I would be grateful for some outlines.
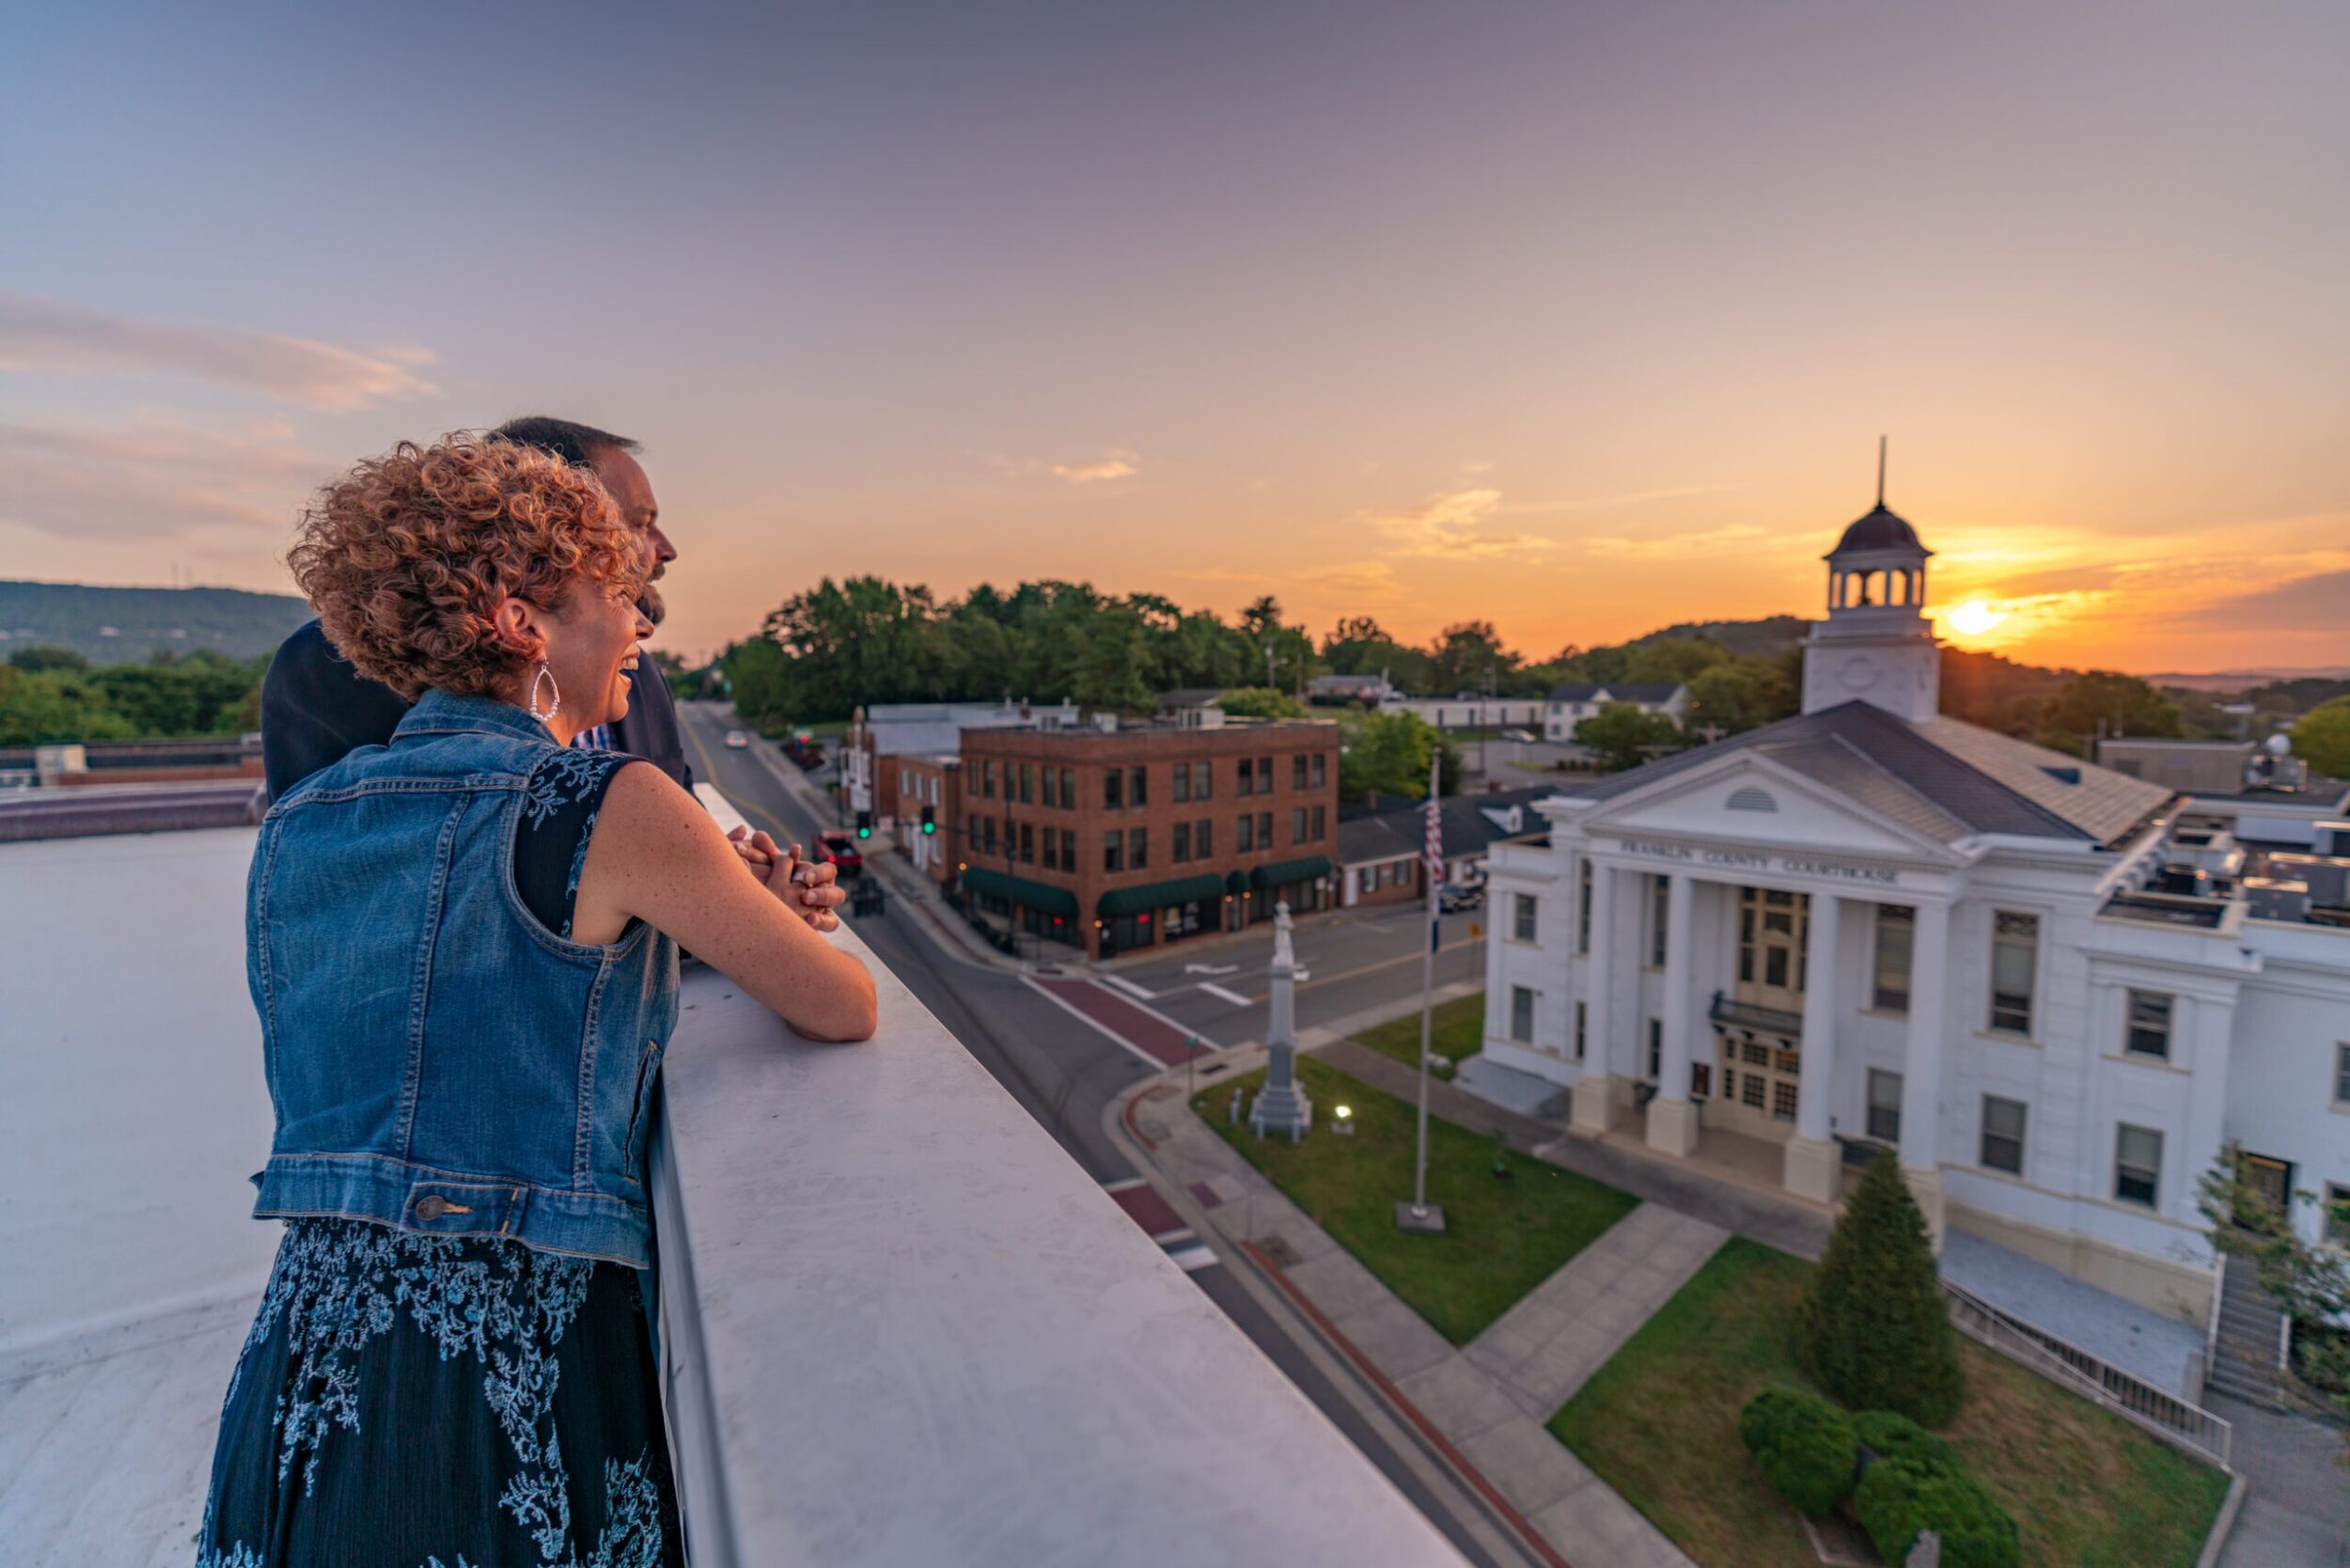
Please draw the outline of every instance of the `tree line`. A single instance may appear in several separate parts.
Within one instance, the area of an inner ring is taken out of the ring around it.
[[[180,654],[162,650],[146,663],[93,666],[78,652],[65,648],[33,647],[15,651],[0,669],[0,745],[11,746],[130,739],[232,737],[258,729],[259,684],[269,658],[235,659],[207,649]]]

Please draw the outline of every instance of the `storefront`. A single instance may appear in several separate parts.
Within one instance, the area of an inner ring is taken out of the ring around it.
[[[1102,956],[1212,933],[1222,929],[1226,880],[1210,873],[1109,890],[1097,902],[1097,920]]]
[[[1010,918],[1020,930],[1043,939],[1082,946],[1083,938],[1074,891],[986,868],[971,868],[961,873],[961,888],[973,905],[984,913]]]
[[[1292,916],[1317,912],[1331,906],[1332,863],[1326,856],[1314,855],[1256,867],[1249,873],[1248,915],[1251,921],[1272,919],[1277,902],[1286,902]]]

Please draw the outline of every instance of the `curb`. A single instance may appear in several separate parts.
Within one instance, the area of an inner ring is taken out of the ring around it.
[[[1313,1341],[1337,1357],[1380,1408],[1400,1424],[1433,1464],[1465,1492],[1514,1550],[1546,1568],[1574,1568],[1359,1348],[1347,1339],[1282,1268],[1252,1240],[1228,1238],[1202,1218],[1193,1195],[1160,1168],[1155,1156],[1159,1144],[1136,1124],[1134,1115],[1143,1103],[1164,1090],[1173,1088],[1181,1114],[1192,1114],[1183,1097],[1177,1070],[1172,1069],[1135,1084],[1113,1102],[1105,1118],[1114,1141],[1130,1142],[1136,1167],[1206,1244],[1211,1236],[1225,1242],[1246,1261],[1257,1278],[1305,1321]],[[1261,1043],[1228,1048],[1225,1054],[1262,1056]]]
[[[2248,1481],[2242,1471],[2233,1474],[2231,1485],[2197,1560],[2196,1568],[2216,1568],[2248,1491]]]

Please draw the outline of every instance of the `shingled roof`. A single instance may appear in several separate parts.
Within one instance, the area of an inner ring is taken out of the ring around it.
[[[1611,776],[1585,792],[1594,801],[1612,799],[1738,751],[1752,751],[1885,817],[1945,843],[1992,833],[2112,846],[2173,797],[2171,790],[1944,716],[1917,725],[1872,705],[1856,700],[1762,727]]]

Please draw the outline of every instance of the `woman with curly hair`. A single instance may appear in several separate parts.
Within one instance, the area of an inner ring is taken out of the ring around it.
[[[845,1043],[874,1030],[875,987],[857,961],[822,939],[841,893],[762,836],[742,855],[694,800],[649,762],[570,746],[574,734],[624,714],[647,624],[635,607],[651,562],[591,473],[504,441],[453,436],[358,464],[309,508],[289,561],[334,648],[362,673],[416,700],[385,746],[364,746],[290,791],[264,818],[248,885],[248,980],[259,1018],[276,1129],[254,1213],[286,1221],[276,1263],[225,1400],[198,1565],[333,1565],[337,1568],[652,1568],[684,1560],[640,1279],[650,1260],[645,1153],[662,1055],[677,1016],[680,943],[728,975],[807,1036]]]

